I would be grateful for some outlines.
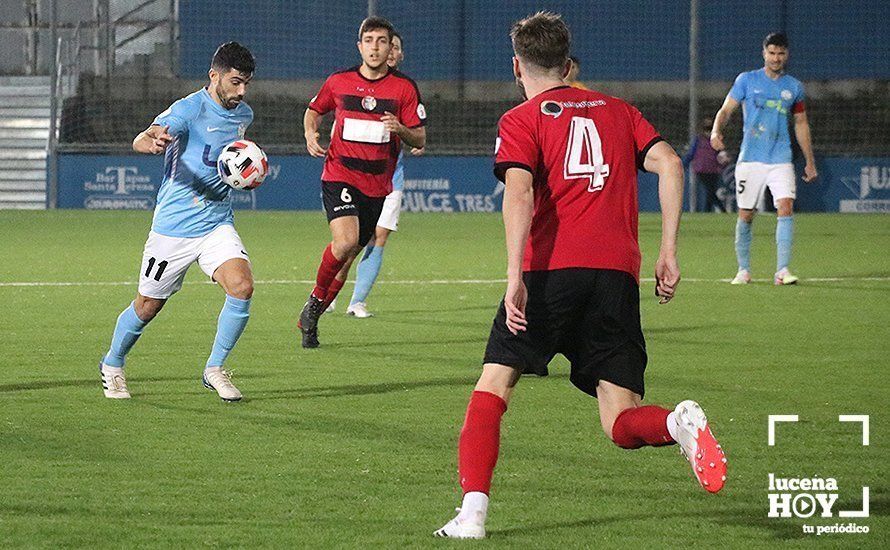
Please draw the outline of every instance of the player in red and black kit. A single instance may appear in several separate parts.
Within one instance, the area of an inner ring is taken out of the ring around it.
[[[411,79],[387,65],[394,29],[383,17],[369,17],[361,23],[357,45],[362,58],[362,65],[330,75],[310,103],[304,117],[305,136],[308,152],[315,157],[325,157],[322,179],[323,201],[332,235],[332,242],[325,248],[314,288],[302,310],[299,322],[303,348],[318,348],[318,319],[342,288],[354,259],[372,237],[386,197],[392,190],[392,178],[403,142],[414,148],[424,148],[426,136],[424,127],[426,115],[417,86]],[[331,110],[336,114],[329,150],[325,150],[318,143],[320,117]]]
[[[619,99],[604,94],[567,87],[563,81],[569,70],[570,33],[560,16],[542,12],[514,24],[511,34],[514,49],[513,70],[528,100],[504,114],[499,123],[495,167],[495,176],[506,184],[503,206],[508,262],[506,294],[493,323],[485,354],[483,371],[470,400],[459,442],[459,474],[464,496],[458,515],[435,533],[439,537],[484,538],[491,481],[499,450],[500,423],[513,389],[523,373],[547,375],[549,361],[559,352],[571,361],[570,381],[579,389],[597,398],[602,428],[617,446],[628,449],[679,443],[701,485],[710,492],[720,491],[726,479],[725,457],[708,426],[704,413],[694,401],[683,401],[673,410],[642,404],[647,356],[640,320],[637,170],[641,168],[658,174],[662,219],[661,251],[655,267],[656,293],[664,304],[673,298],[680,279],[676,248],[682,201],[683,175],[681,160],[637,109]]]

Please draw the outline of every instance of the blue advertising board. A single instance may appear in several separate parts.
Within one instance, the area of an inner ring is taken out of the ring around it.
[[[58,204],[60,208],[111,209],[153,209],[163,172],[162,157],[145,155],[109,156],[105,155],[64,154],[59,157],[59,189]],[[406,175],[403,210],[409,212],[500,212],[503,190],[492,174],[492,160],[488,157],[432,157],[406,158]],[[807,212],[890,212],[890,158],[849,158],[829,157],[818,159],[819,179],[811,185],[798,181],[795,210]],[[270,156],[270,173],[263,185],[253,192],[233,192],[234,206],[239,209],[275,210],[317,210],[321,208],[320,191],[321,161],[307,156]],[[640,211],[658,211],[657,177],[641,173],[639,179]],[[802,167],[797,166],[797,174],[802,173]]]

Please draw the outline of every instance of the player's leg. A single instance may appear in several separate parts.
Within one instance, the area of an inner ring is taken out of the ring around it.
[[[647,446],[664,446],[679,442],[701,484],[707,491],[718,492],[725,482],[725,462],[721,461],[722,453],[708,427],[706,418],[698,405],[691,401],[683,402],[674,411],[658,406],[641,404],[644,393],[644,373],[648,359],[640,321],[639,288],[635,279],[628,274],[609,270],[597,270],[586,313],[575,337],[577,344],[572,354],[571,382],[589,394],[594,383],[603,430],[617,446],[626,449],[635,449]]]
[[[239,401],[242,396],[239,390],[232,384],[228,374],[223,368],[226,360],[241,336],[249,320],[251,299],[253,294],[253,279],[249,259],[239,235],[233,226],[227,224],[220,226],[202,239],[198,262],[202,270],[226,292],[225,300],[218,317],[216,333],[209,357],[206,363],[202,378],[205,387],[216,391],[224,401]]]
[[[195,239],[173,238],[151,232],[144,247],[138,289],[135,300],[118,315],[109,349],[99,364],[99,368],[105,396],[109,398],[130,398],[124,371],[126,356],[138,340],[148,323],[153,320],[163,307],[169,297],[181,289],[182,283],[189,266],[196,258]]]
[[[457,538],[484,538],[491,483],[499,452],[501,419],[506,410],[511,394],[522,372],[515,368],[493,363],[486,363],[469,401],[464,424],[460,433],[458,458],[460,483],[463,493],[462,503],[457,515],[444,526],[435,532],[435,536]]]
[[[346,314],[360,318],[367,318],[374,315],[367,310],[366,302],[368,297],[381,269],[386,242],[390,233],[389,229],[378,225],[374,239],[366,247],[358,266],[354,291]]]
[[[379,274],[382,264],[385,247],[391,232],[397,231],[403,192],[399,190],[394,190],[385,198],[381,212],[375,226],[374,235],[366,248],[358,267],[355,289],[346,313],[362,319],[373,315],[367,311],[366,303],[367,298]]]
[[[737,274],[731,282],[736,285],[749,283],[751,279],[750,270],[750,250],[753,237],[752,224],[758,199],[765,184],[763,165],[759,163],[750,163],[744,162],[737,164],[735,173],[737,202],[739,211],[735,231],[735,247],[738,264]]]
[[[316,284],[303,307],[299,318],[298,327],[302,334],[302,347],[307,348],[315,348],[319,346],[317,325],[320,317],[339,291],[345,279],[336,279],[341,271],[359,251],[359,213],[358,200],[361,195],[355,188],[346,184],[323,182],[322,186],[324,207],[328,218],[332,239],[324,250],[316,277]]]
[[[796,195],[796,188],[792,164],[781,164],[773,166],[770,172],[769,186],[774,198],[774,204],[777,210],[776,239],[777,261],[775,277],[774,281],[776,285],[783,285],[794,284],[798,282],[798,277],[792,274],[788,268],[791,260],[793,237],[793,205]]]

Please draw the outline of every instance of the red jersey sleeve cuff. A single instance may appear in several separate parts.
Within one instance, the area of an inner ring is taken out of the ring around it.
[[[424,119],[423,121],[421,121],[417,124],[409,126],[406,126],[410,129],[413,129],[425,126],[426,122]]]
[[[642,171],[646,172],[644,166],[644,162],[647,155],[650,149],[656,144],[662,141],[666,141],[660,136],[656,136],[644,147],[640,151],[637,156],[637,168]]]
[[[803,101],[799,101],[794,104],[792,108],[792,112],[795,114],[803,112],[805,112],[806,109],[805,104]]]
[[[525,170],[534,175],[534,172],[531,167],[521,162],[506,161],[496,163],[494,167],[494,175],[500,182],[506,183],[505,180],[506,171],[510,168],[519,168]]]
[[[310,104],[308,107],[308,109],[312,110],[317,113],[321,115],[325,115],[328,111],[323,111],[316,107]]]

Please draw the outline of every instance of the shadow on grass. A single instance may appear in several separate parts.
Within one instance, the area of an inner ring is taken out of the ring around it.
[[[454,378],[370,384],[343,385],[287,389],[269,390],[261,392],[261,396],[251,396],[249,400],[254,401],[324,397],[337,397],[386,394],[424,388],[458,386],[470,389],[476,381],[476,376]]]
[[[536,535],[542,531],[584,528],[626,523],[631,527],[640,522],[650,522],[654,521],[667,523],[674,518],[690,520],[694,517],[696,521],[706,522],[711,521],[729,526],[755,529],[771,535],[774,540],[790,541],[806,537],[799,525],[785,520],[767,518],[764,510],[753,508],[728,507],[723,509],[705,511],[695,516],[687,510],[669,511],[658,511],[654,510],[650,513],[637,512],[620,515],[606,515],[571,521],[547,523],[538,523],[504,529],[490,530],[489,534],[494,538],[515,536]]]
[[[97,369],[95,378],[87,379],[55,380],[48,380],[6,384],[0,385],[0,394],[5,393],[11,393],[35,390],[54,389],[77,387],[90,388],[101,387],[101,381]],[[128,377],[130,382],[135,382],[136,384],[149,383],[193,381],[197,379],[200,384],[200,375],[191,375],[160,377]],[[247,374],[242,376],[239,372],[239,377],[253,379],[269,377],[267,375]]]

